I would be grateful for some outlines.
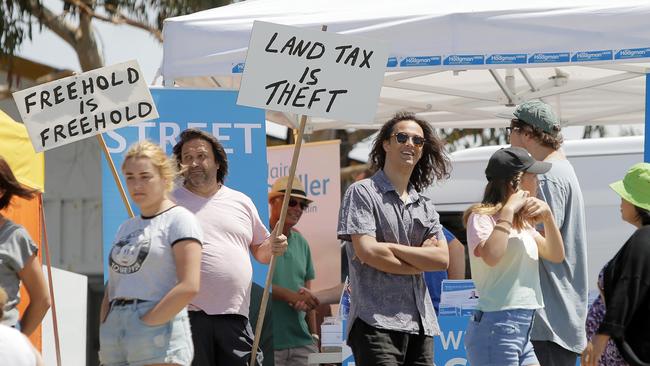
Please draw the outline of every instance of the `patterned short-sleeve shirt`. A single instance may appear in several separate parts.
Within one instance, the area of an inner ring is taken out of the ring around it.
[[[373,327],[415,334],[419,333],[421,323],[425,335],[432,336],[439,334],[439,328],[433,306],[422,274],[414,275],[397,275],[384,272],[362,263],[356,258],[351,239],[351,235],[369,235],[375,237],[378,242],[386,242],[412,246],[421,246],[426,239],[434,235],[438,240],[444,237],[437,213],[431,200],[417,192],[413,187],[409,185],[409,198],[406,203],[402,201],[383,171],[379,170],[373,177],[355,183],[348,188],[341,207],[338,226],[338,238],[344,241],[348,256],[351,289],[351,305],[347,333],[357,317]]]

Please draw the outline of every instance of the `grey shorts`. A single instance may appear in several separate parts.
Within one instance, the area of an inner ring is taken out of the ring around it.
[[[274,366],[303,366],[308,365],[308,360],[309,354],[315,353],[319,352],[315,344],[308,345],[278,350],[274,350]]]

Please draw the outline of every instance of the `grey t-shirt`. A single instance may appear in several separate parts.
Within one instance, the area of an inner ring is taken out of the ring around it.
[[[581,353],[586,345],[585,323],[587,311],[588,294],[585,209],[581,189],[573,168],[569,161],[564,159],[549,160],[552,164],[551,170],[545,174],[539,175],[539,198],[543,199],[550,206],[563,239],[565,251],[565,260],[558,264],[539,258],[540,279],[545,307],[537,312],[530,338],[535,341],[551,341],[572,352]]]
[[[350,235],[369,235],[375,237],[378,242],[386,242],[412,246],[421,246],[424,240],[432,236],[440,239],[444,238],[438,215],[431,200],[409,187],[409,201],[404,204],[382,170],[373,176],[351,185],[346,192],[340,212],[338,228],[338,238],[344,241],[348,255],[351,289],[351,305],[347,330],[348,333],[356,317],[376,328],[399,331],[412,334],[418,334],[421,322],[425,335],[432,336],[439,334],[439,328],[433,306],[422,274],[414,275],[397,275],[383,272],[361,262],[356,258]]]
[[[36,254],[38,250],[28,233],[23,227],[7,219],[0,229],[0,284],[5,290],[8,296],[8,301],[5,306],[2,324],[12,326],[16,325],[19,319],[19,313],[16,306],[20,301],[19,286],[20,288],[20,280],[18,274],[24,267],[28,259],[32,256]]]
[[[201,243],[203,237],[201,229],[195,216],[185,208],[179,206],[175,206],[153,217],[143,217],[139,216],[129,219],[120,226],[109,255],[109,300],[120,298],[138,299],[152,301],[158,301],[168,293],[177,283],[176,269],[172,246],[183,240],[193,240]]]

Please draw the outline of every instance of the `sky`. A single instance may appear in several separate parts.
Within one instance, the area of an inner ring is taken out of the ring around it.
[[[95,19],[93,23],[99,42],[105,65],[110,65],[135,59],[138,63],[147,83],[152,86],[155,77],[161,65],[163,52],[161,44],[147,32],[128,25],[116,25]],[[22,57],[54,67],[80,72],[81,68],[75,50],[59,37],[45,28],[39,33],[35,27],[32,41],[26,40],[17,54]],[[286,138],[286,127],[271,123],[267,123],[267,133],[278,138]],[[59,0],[43,0],[43,3],[56,13],[60,12],[63,3]],[[159,77],[154,85],[161,85],[163,80]]]
[[[115,25],[95,19],[93,22],[103,55],[105,66],[136,59],[147,83],[151,84],[162,61],[162,45],[152,36],[148,32],[126,25]],[[38,27],[34,27],[33,40],[24,42],[18,54],[22,57],[54,67],[76,71],[80,71],[80,66],[75,51],[63,40],[45,28],[39,34]],[[43,0],[44,4],[56,13],[60,13],[62,9],[62,0]]]

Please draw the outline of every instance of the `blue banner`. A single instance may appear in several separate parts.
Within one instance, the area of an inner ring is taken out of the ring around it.
[[[528,63],[532,64],[541,63],[566,63],[570,61],[569,52],[562,52],[560,53],[537,53],[529,56]]]
[[[645,133],[643,151],[643,159],[646,163],[650,163],[650,74],[646,74],[645,79]]]
[[[104,136],[111,156],[123,182],[121,171],[122,158],[130,145],[139,140],[148,139],[161,145],[170,156],[180,133],[187,128],[197,128],[211,133],[222,143],[228,156],[229,171],[225,184],[248,195],[256,205],[263,222],[268,223],[267,176],[265,114],[263,110],[236,105],[237,91],[184,89],[178,88],[153,88],[151,92],[160,116],[157,120],[149,121],[108,132]],[[128,219],[128,215],[106,160],[102,158],[103,236],[103,247],[105,256],[109,251],[120,223]],[[254,283],[264,286],[267,266],[259,264],[252,258]],[[107,263],[104,257],[104,273],[107,278]],[[138,208],[131,204],[135,212]]]
[[[464,345],[464,338],[468,322],[471,317],[465,316],[440,316],[438,319],[441,331],[441,335],[434,338],[434,357],[436,366],[464,366],[469,365]]]
[[[446,57],[444,61],[444,65],[456,66],[461,65],[480,65],[484,64],[484,55],[451,55]]]
[[[488,56],[486,60],[486,64],[527,64],[527,54],[494,54],[489,56]]]
[[[643,48],[622,49],[615,53],[615,60],[620,60],[640,58],[645,58],[650,57],[650,47]]]
[[[405,67],[426,66],[437,66],[441,64],[441,56],[412,56],[403,58],[400,62],[400,67]]]
[[[582,62],[599,61],[612,60],[613,56],[613,52],[610,50],[603,50],[599,51],[588,51],[578,52],[574,53],[571,59],[572,62]]]

